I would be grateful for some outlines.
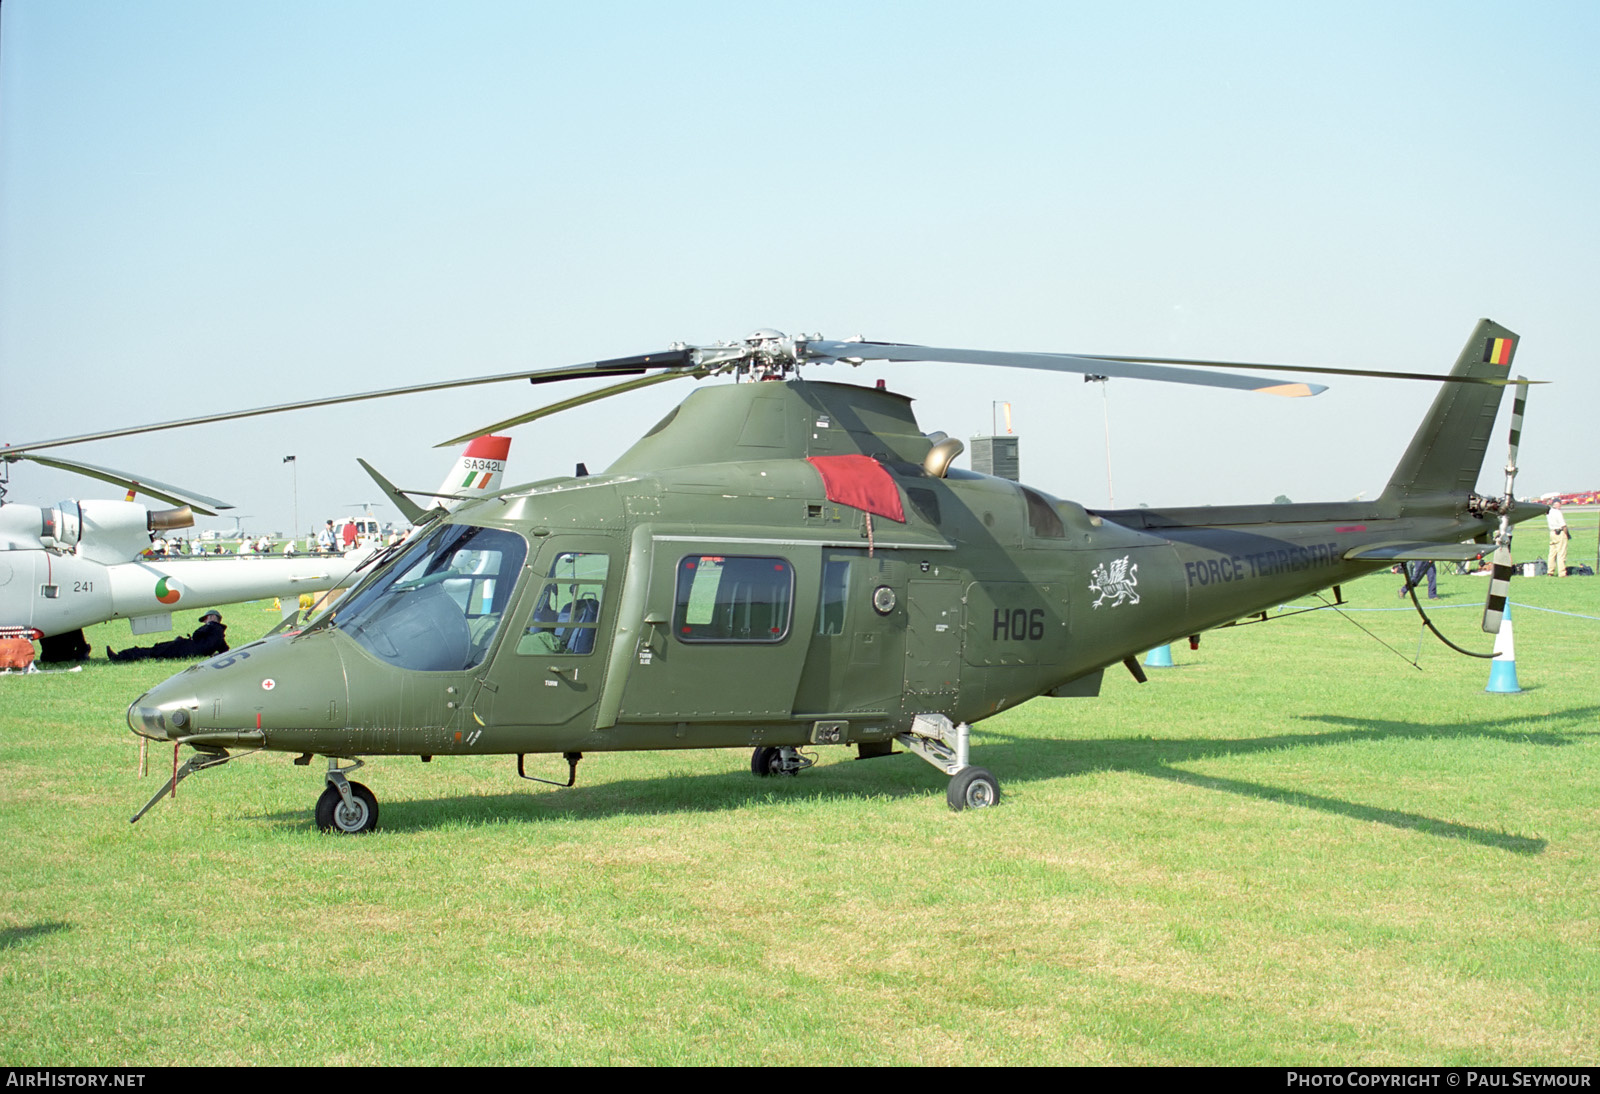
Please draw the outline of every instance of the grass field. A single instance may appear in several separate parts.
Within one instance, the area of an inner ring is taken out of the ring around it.
[[[944,805],[944,777],[910,755],[864,763],[836,748],[797,780],[754,780],[746,752],[591,755],[571,791],[518,782],[512,759],[373,760],[360,776],[380,798],[383,830],[366,839],[321,836],[310,819],[322,772],[265,754],[193,777],[135,827],[126,820],[155,789],[171,753],[152,750],[152,775],[141,781],[122,709],[169,668],[93,661],[79,674],[0,679],[4,910],[0,917],[0,1054],[7,1064],[350,1063],[1466,1064],[1600,1063],[1600,620],[1600,579],[1513,583],[1520,695],[1487,695],[1488,666],[1422,640],[1415,615],[1399,611],[1321,612],[1214,632],[1142,687],[1115,671],[1098,700],[1040,700],[975,727],[975,759],[1002,779],[1000,807],[954,815]],[[1476,649],[1484,579],[1443,577],[1445,631]],[[1399,580],[1383,574],[1345,589],[1356,608],[1394,609]],[[254,604],[229,611],[235,645],[276,619]],[[1595,514],[1574,512],[1573,561],[1594,561]],[[126,623],[95,628],[95,650],[127,641]],[[1518,555],[1533,558],[1544,536],[1530,527]],[[530,763],[551,778],[566,768],[550,756]]]

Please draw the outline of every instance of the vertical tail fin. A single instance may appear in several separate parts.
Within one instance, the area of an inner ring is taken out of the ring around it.
[[[363,459],[357,461],[409,521],[416,524],[429,517],[430,512],[450,509],[461,503],[458,499],[488,496],[499,489],[511,441],[507,436],[481,436],[472,440],[432,498],[432,505],[426,509],[414,502]]]
[[[485,435],[473,438],[437,492],[446,495],[479,497],[494,493],[500,486],[511,439],[506,436]]]
[[[1505,387],[1499,385],[1444,383],[1383,492],[1385,497],[1394,499],[1441,494],[1463,496],[1471,492],[1477,483],[1492,428]],[[1486,318],[1479,322],[1457,360],[1451,376],[1509,380],[1511,363],[1519,340],[1516,334]]]

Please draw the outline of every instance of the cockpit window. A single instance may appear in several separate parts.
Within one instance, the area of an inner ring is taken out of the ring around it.
[[[602,553],[582,552],[562,552],[555,559],[516,649],[519,654],[586,655],[594,651],[610,557]]]
[[[461,671],[478,665],[487,654],[512,595],[526,552],[526,541],[514,533],[465,525],[445,525],[413,544],[333,613],[333,624],[378,658],[402,668],[430,671]]]

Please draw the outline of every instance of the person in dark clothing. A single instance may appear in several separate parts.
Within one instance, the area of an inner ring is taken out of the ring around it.
[[[146,648],[133,648],[118,652],[107,646],[107,656],[110,661],[129,662],[150,659],[187,659],[211,656],[229,651],[225,638],[226,629],[219,612],[212,610],[203,614],[200,620],[202,625],[187,638],[177,638]]]
[[[40,640],[41,651],[38,660],[46,663],[87,661],[91,655],[91,648],[81,628],[67,633],[45,637]]]
[[[1420,587],[1425,576],[1427,582],[1429,599],[1439,599],[1437,592],[1437,570],[1435,562],[1428,560],[1416,560],[1407,565],[1408,584],[1402,586],[1399,595],[1404,597],[1409,587]]]

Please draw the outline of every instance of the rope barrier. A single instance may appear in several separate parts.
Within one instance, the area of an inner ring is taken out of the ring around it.
[[[1516,608],[1549,613],[1589,620],[1600,621],[1600,617],[1545,608],[1519,602],[1507,602]],[[1347,605],[1338,605],[1340,611],[1347,612],[1401,612],[1410,613],[1414,610],[1408,607],[1384,608],[1354,608]],[[1459,604],[1430,606],[1429,611],[1464,609],[1475,609],[1482,612],[1482,603],[1465,603]],[[1309,604],[1306,610],[1324,609],[1333,605]],[[1277,610],[1294,605],[1298,605],[1305,602],[1287,602]]]
[[[1596,616],[1584,615],[1579,613],[1565,612],[1553,609],[1539,607],[1516,602],[1512,602],[1514,607],[1560,615],[1589,620],[1600,621],[1600,616]]]

